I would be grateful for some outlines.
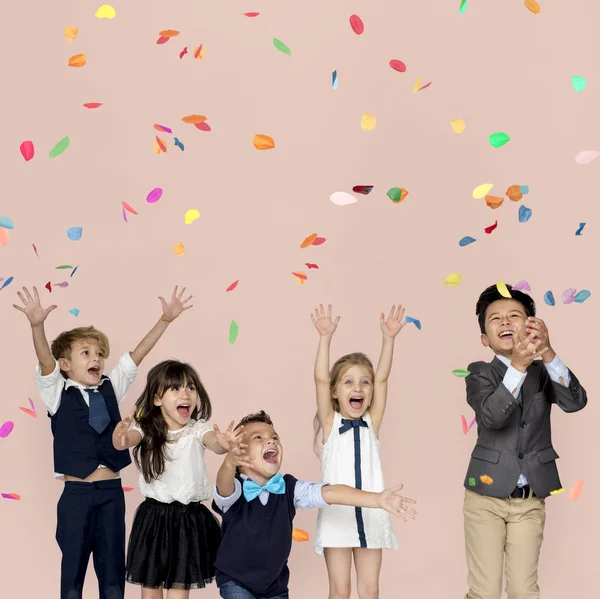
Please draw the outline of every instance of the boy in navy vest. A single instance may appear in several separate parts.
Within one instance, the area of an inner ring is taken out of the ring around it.
[[[107,337],[92,326],[75,329],[61,333],[49,347],[43,322],[56,305],[43,309],[36,287],[32,296],[26,288],[17,294],[24,306],[13,306],[26,315],[31,325],[34,346],[38,360],[36,379],[39,393],[47,409],[54,440],[54,461],[55,477],[65,481],[64,489],[58,504],[56,539],[62,552],[61,575],[61,599],[81,599],[85,576],[91,552],[98,581],[100,599],[123,599],[125,583],[125,500],[118,472],[131,463],[129,452],[115,450],[112,441],[113,432],[120,419],[119,405],[135,378],[139,364],[156,344],[171,322],[190,306],[185,305],[191,297],[183,300],[184,288],[178,296],[176,287],[168,304],[162,297],[163,316],[133,351],[123,354],[109,376],[103,376],[105,361],[109,355],[109,343]]]
[[[222,516],[222,540],[215,564],[217,572],[216,580],[222,599],[288,599],[289,570],[287,565],[292,543],[293,520],[297,509],[319,508],[332,504],[384,509],[403,520],[415,518],[415,511],[408,506],[416,501],[398,495],[402,485],[379,493],[366,492],[347,486],[301,481],[288,474],[279,474],[283,457],[283,446],[268,415],[263,411],[244,417],[233,430],[243,427],[243,443],[232,446],[218,472],[212,509]]]

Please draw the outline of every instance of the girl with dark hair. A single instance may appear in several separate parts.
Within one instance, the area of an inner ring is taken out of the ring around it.
[[[128,417],[118,424],[113,435],[113,445],[123,451],[133,446],[133,458],[140,472],[139,480],[140,492],[147,498],[137,509],[131,531],[127,555],[126,581],[142,586],[142,599],[163,599],[163,589],[167,589],[167,599],[187,599],[190,589],[203,588],[215,578],[214,562],[221,538],[220,527],[217,520],[203,503],[212,497],[212,487],[209,481],[204,460],[205,447],[218,454],[225,454],[229,447],[227,438],[236,438],[232,432],[233,422],[225,434],[208,424],[212,411],[210,399],[196,371],[188,364],[170,360],[159,363],[149,371],[145,388]]]

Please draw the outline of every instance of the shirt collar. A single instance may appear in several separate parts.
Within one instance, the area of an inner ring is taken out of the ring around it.
[[[98,389],[99,387],[104,381],[106,377],[103,376],[101,380],[99,385],[87,387],[71,379],[66,379],[65,389],[72,387],[76,387],[82,391],[86,391],[86,392],[91,390]]]
[[[506,365],[507,367],[510,366],[511,362],[511,360],[506,357],[505,356],[496,354],[496,358]]]

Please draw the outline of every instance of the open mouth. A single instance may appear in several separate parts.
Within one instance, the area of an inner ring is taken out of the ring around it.
[[[189,404],[182,404],[178,406],[177,407],[177,412],[184,417],[187,418],[190,416],[191,410],[191,405]]]
[[[272,464],[276,464],[278,459],[278,453],[276,449],[272,448],[266,450],[263,454],[263,458],[267,463]]]
[[[513,331],[504,331],[499,334],[499,338],[501,339],[512,338],[513,336]]]
[[[100,368],[99,366],[95,366],[88,369],[88,373],[92,376],[97,377],[100,375]]]
[[[349,403],[350,403],[350,407],[355,410],[361,410],[365,399],[359,396],[353,396],[352,398],[351,396]]]

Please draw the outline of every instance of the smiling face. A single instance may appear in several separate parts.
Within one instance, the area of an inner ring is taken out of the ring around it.
[[[492,349],[495,354],[504,356],[510,359],[512,355],[513,345],[513,337],[517,331],[525,328],[525,323],[527,316],[525,309],[521,303],[513,299],[502,299],[491,303],[486,310],[485,321],[486,334],[481,335],[481,340],[483,345]]]
[[[86,387],[91,387],[99,385],[104,369],[106,357],[101,349],[97,340],[91,339],[84,339],[76,340],[71,343],[68,358],[60,358],[59,361],[60,368],[70,379],[79,384]]]
[[[283,448],[280,439],[272,425],[262,422],[252,422],[244,425],[244,438],[243,443],[248,445],[246,450],[248,461],[251,466],[238,468],[241,473],[251,478],[260,485],[264,485],[267,481],[278,473],[282,464],[283,454]]]
[[[338,400],[340,414],[347,419],[357,419],[363,416],[368,409],[371,403],[373,395],[373,375],[369,368],[363,365],[355,364],[350,367],[342,373],[337,384],[332,391],[332,397]]]
[[[162,415],[166,423],[169,430],[178,430],[184,427],[190,420],[197,406],[198,400],[198,394],[195,384],[184,379],[184,383],[178,388],[173,387],[165,390],[161,397],[156,395],[153,402],[155,406],[160,407]]]

